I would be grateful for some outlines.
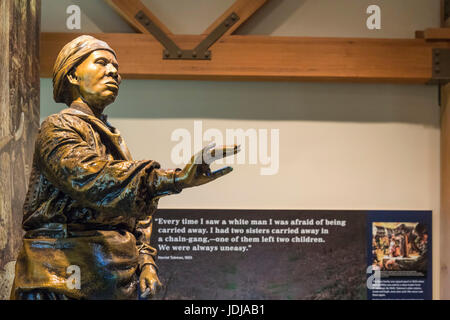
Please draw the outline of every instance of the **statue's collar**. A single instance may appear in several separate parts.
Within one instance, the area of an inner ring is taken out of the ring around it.
[[[83,102],[75,102],[75,101],[71,103],[70,108],[81,112],[90,116],[96,117],[106,124],[107,124],[107,115],[103,114],[102,114],[98,117],[94,114],[87,104]]]
[[[131,160],[132,158],[130,153],[125,143],[120,135],[120,131],[111,125],[106,121],[106,114],[104,120],[95,116],[91,111],[85,110],[87,106],[78,107],[80,104],[76,104],[72,103],[70,107],[60,111],[60,113],[73,115],[84,120],[92,125],[98,130],[108,137],[116,147],[121,156],[125,160]]]
[[[72,102],[68,111],[82,115],[86,115],[100,120],[111,129],[114,131],[115,128],[111,125],[109,123],[107,120],[107,116],[106,114],[102,114],[98,117],[94,114],[87,104],[83,102]]]

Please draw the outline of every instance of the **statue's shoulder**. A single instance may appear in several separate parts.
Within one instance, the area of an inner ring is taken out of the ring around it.
[[[64,109],[57,113],[50,115],[46,118],[43,120],[49,122],[60,121],[65,119],[82,120],[87,117],[89,116],[81,111],[69,107]]]
[[[41,124],[41,128],[48,126],[56,126],[60,127],[71,126],[77,127],[82,126],[86,123],[83,119],[83,113],[79,111],[72,108],[65,108],[59,112],[51,115],[44,119]]]

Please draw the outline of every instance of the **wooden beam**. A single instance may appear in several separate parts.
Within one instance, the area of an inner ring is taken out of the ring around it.
[[[257,36],[227,36],[220,40],[215,46],[212,52],[212,61],[178,60],[162,60],[162,45],[150,35],[140,34],[91,34],[107,43],[117,51],[121,74],[124,78],[145,79],[185,79],[208,80],[328,81],[379,82],[402,83],[427,83],[432,75],[432,48],[450,48],[449,42],[428,42],[422,39],[382,39],[283,37]],[[60,49],[79,34],[69,33],[41,33],[41,77],[51,77],[51,71],[56,57]],[[192,35],[177,35],[172,38],[183,47],[193,47],[200,42],[202,36]]]
[[[204,35],[208,35],[234,11],[240,18],[224,35],[225,36],[230,35],[240,26],[245,22],[259,9],[269,0],[238,0],[233,3],[233,5],[228,9],[215,21],[203,32]]]
[[[167,35],[171,36],[172,34],[170,30],[139,0],[104,0],[117,11],[136,31],[147,34],[149,33],[147,29],[141,25],[135,17],[139,11],[143,11],[152,21],[156,25]]]

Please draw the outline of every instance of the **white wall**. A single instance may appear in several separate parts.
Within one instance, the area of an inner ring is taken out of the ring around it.
[[[179,195],[166,198],[160,201],[161,208],[335,209],[398,209],[433,210],[434,297],[439,298],[439,112],[437,87],[421,85],[310,83],[163,81],[124,80],[116,103],[107,109],[111,122],[119,128],[136,159],[148,158],[158,160],[165,167],[174,167],[169,154],[176,143],[170,140],[171,133],[178,128],[187,128],[193,133],[193,120],[203,120],[203,128],[232,129],[264,128],[280,130],[280,171],[274,176],[260,176],[260,165],[234,165],[235,171],[221,180],[200,188],[185,190]],[[439,25],[439,0],[401,0],[391,1],[339,0],[273,0],[253,20],[238,31],[242,33],[301,36],[320,36],[412,38],[415,30]],[[202,1],[196,0],[145,0],[146,4],[162,19],[174,33],[201,33],[213,19],[210,15],[217,16],[230,4],[231,0]],[[102,1],[67,1],[43,0],[42,31],[65,31],[65,7],[72,3],[78,3],[83,11],[82,32],[132,32]],[[41,79],[41,116],[44,117],[61,109],[52,100],[51,79]],[[370,31],[365,26],[365,10],[369,4],[379,4],[382,9],[382,30]],[[194,16],[194,5],[199,12]]]

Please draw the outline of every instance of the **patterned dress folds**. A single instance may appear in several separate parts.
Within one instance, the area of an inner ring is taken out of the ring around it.
[[[133,161],[120,133],[106,121],[84,112],[75,103],[69,108],[47,118],[42,124],[37,138],[28,193],[24,206],[23,228],[26,232],[16,265],[16,273],[11,294],[11,299],[137,299],[138,274],[145,264],[155,265],[154,258],[156,251],[150,244],[152,218],[160,197],[182,191],[174,183],[174,171],[161,169],[157,162],[149,160]],[[69,266],[79,267],[79,286],[73,286],[72,270]]]

